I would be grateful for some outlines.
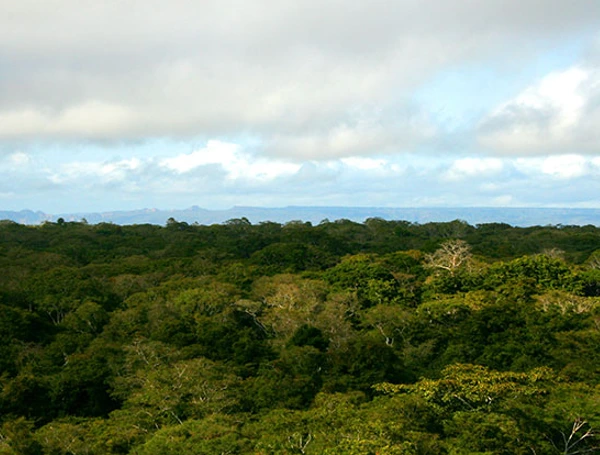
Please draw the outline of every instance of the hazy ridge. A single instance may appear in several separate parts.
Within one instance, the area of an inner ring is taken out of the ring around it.
[[[158,209],[145,209],[126,211],[66,213],[50,214],[39,211],[24,210],[18,211],[0,211],[0,219],[13,221],[22,224],[39,224],[45,221],[55,221],[61,218],[67,221],[80,221],[84,219],[93,224],[107,222],[122,225],[153,223],[161,226],[171,217],[178,221],[208,225],[222,223],[230,219],[246,217],[252,224],[267,221],[283,223],[295,220],[318,223],[326,219],[331,220],[345,219],[361,222],[368,218],[377,217],[388,220],[403,220],[418,223],[450,221],[460,219],[473,225],[485,223],[500,222],[516,226],[557,225],[600,225],[600,209],[560,208],[459,208],[401,208],[292,206],[277,208],[253,207],[236,206],[225,210],[208,210],[195,206],[185,209],[162,210]]]

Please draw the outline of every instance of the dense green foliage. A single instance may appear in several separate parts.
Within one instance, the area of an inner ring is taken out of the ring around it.
[[[165,227],[61,222],[32,227],[1,221],[0,225],[0,455],[159,454],[579,454],[600,452],[600,282],[600,229],[592,226],[556,226],[517,228],[502,224],[469,225],[463,222],[418,224],[369,218],[364,224],[342,220],[314,225],[302,222],[250,224],[245,218],[207,227],[169,220]]]

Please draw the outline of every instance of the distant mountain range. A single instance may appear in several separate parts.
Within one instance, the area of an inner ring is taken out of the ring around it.
[[[49,214],[38,211],[25,210],[19,211],[0,211],[0,220],[10,220],[22,224],[38,224],[48,221],[56,222],[60,217],[67,221],[80,221],[84,219],[91,224],[106,222],[123,225],[152,223],[163,226],[170,217],[180,222],[195,223],[206,225],[223,223],[228,220],[245,217],[253,224],[268,221],[283,223],[298,220],[315,224],[327,219],[331,221],[346,219],[359,222],[376,217],[388,220],[403,220],[417,223],[442,222],[460,219],[472,225],[495,222],[501,222],[516,226],[557,225],[591,225],[600,226],[600,209],[544,208],[390,208],[368,207],[329,207],[293,206],[278,208],[246,207],[237,206],[226,210],[209,210],[194,206],[186,209],[176,210],[142,209],[138,210],[88,213]]]

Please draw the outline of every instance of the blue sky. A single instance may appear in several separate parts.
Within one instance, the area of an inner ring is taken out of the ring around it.
[[[338,0],[162,1],[0,0],[0,210],[35,209],[51,213],[161,208],[308,205],[418,207],[422,206],[573,207],[600,207],[600,2],[596,0],[411,0],[352,2]]]

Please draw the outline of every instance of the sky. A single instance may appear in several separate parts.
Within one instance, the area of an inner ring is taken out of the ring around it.
[[[89,212],[147,208],[178,209],[195,205],[212,210],[242,206],[513,207],[549,207],[600,208],[600,0],[168,0],[0,0],[0,210],[40,210],[50,213]]]

